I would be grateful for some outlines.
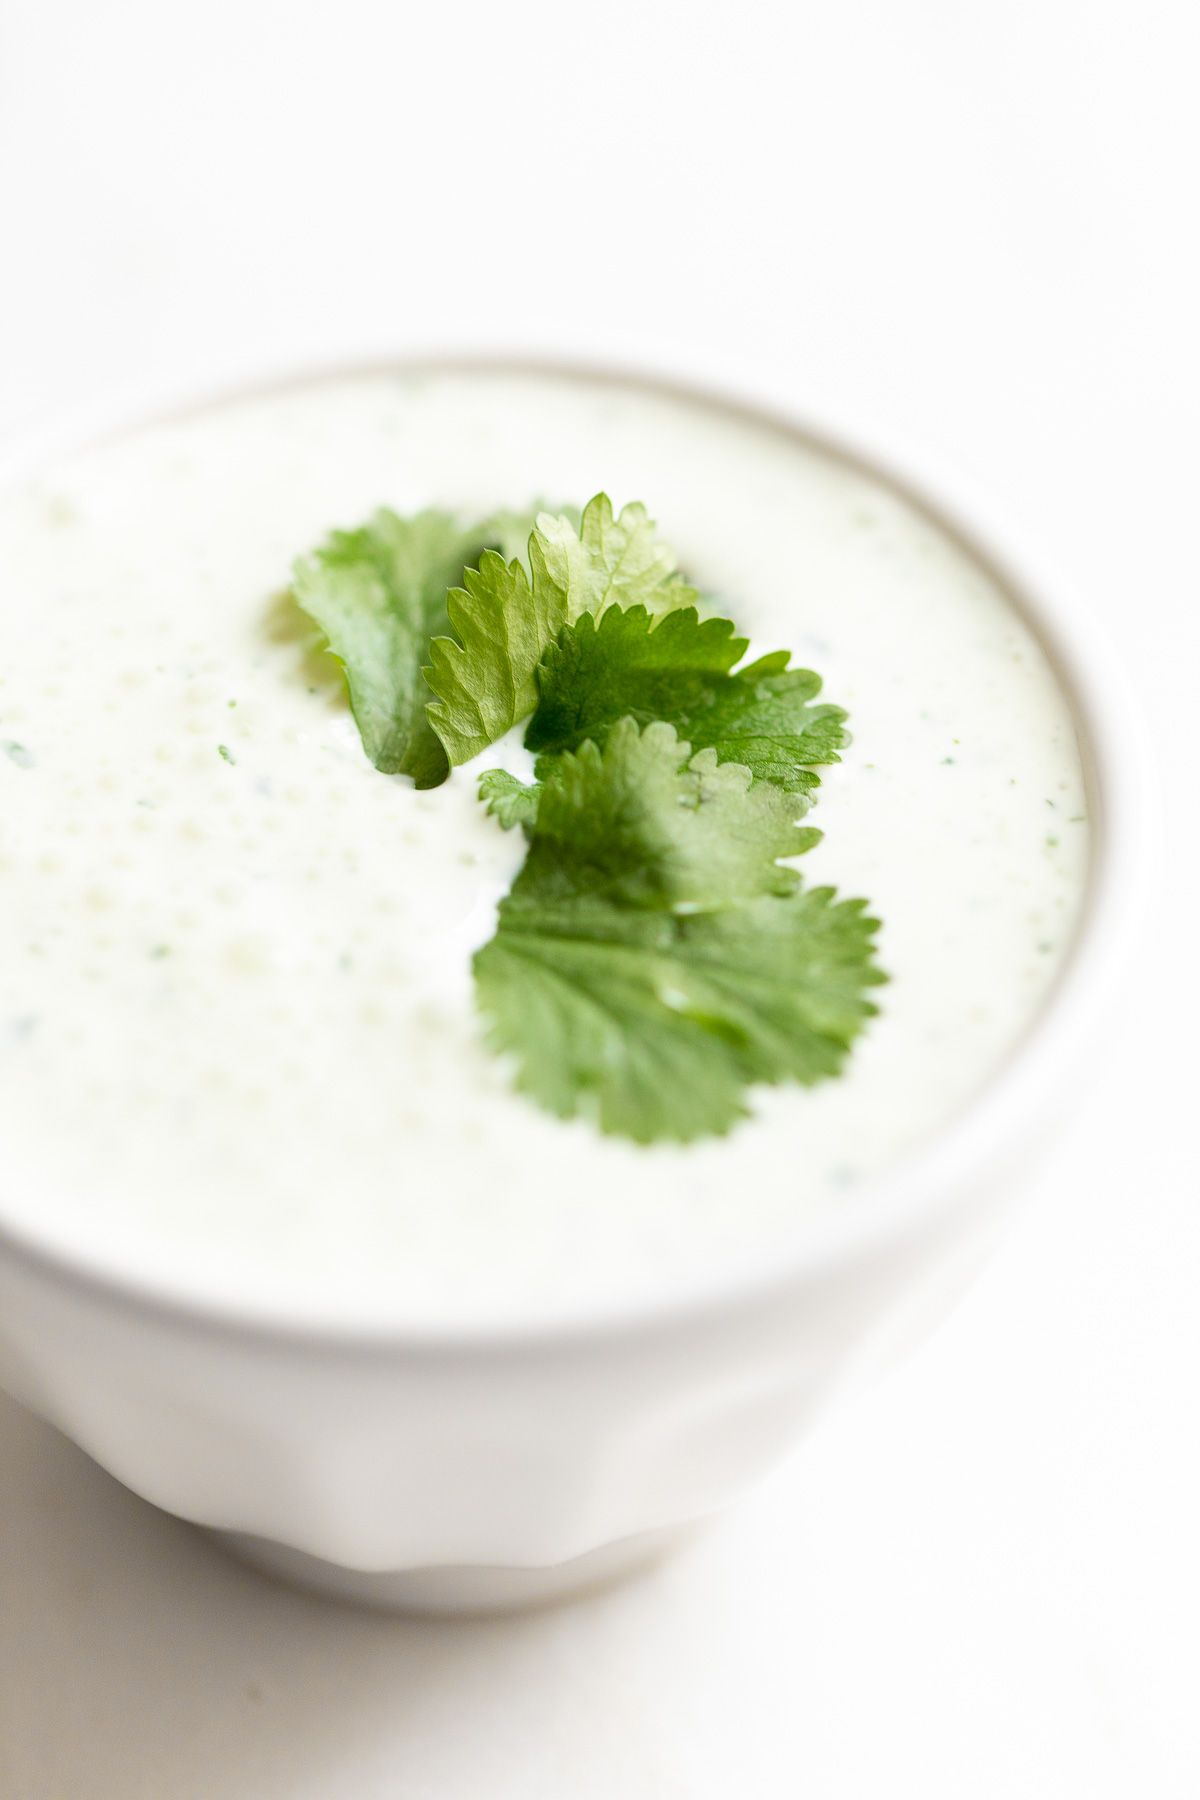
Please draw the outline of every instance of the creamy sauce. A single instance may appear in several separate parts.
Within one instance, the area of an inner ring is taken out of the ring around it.
[[[779,431],[700,403],[562,377],[453,372],[350,378],[242,401],[100,446],[0,498],[0,1219],[177,1287],[398,1322],[539,1315],[678,1282],[795,1232],[817,1209],[853,1207],[862,1181],[930,1138],[996,1071],[1040,1006],[1073,933],[1085,881],[1088,832],[1079,755],[1068,705],[1036,640],[988,573],[935,524],[877,481]],[[825,676],[825,696],[849,708],[853,741],[811,815],[827,838],[802,864],[806,878],[871,898],[891,983],[842,1080],[754,1093],[755,1118],[721,1142],[647,1151],[547,1117],[511,1091],[506,1068],[484,1049],[472,1003],[469,952],[486,937],[524,846],[481,813],[472,767],[426,794],[368,764],[331,661],[309,657],[280,596],[294,555],[376,507],[445,504],[475,515],[542,495],[580,502],[598,488],[646,500],[698,586],[722,596],[758,652],[782,646]]]

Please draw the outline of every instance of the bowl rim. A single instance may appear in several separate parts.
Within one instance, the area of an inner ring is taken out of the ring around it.
[[[548,1345],[606,1341],[703,1324],[799,1296],[805,1287],[885,1252],[941,1217],[977,1204],[977,1177],[1032,1125],[1063,1068],[1083,1056],[1096,1034],[1132,942],[1146,876],[1149,780],[1144,735],[1130,726],[1127,686],[1103,633],[1064,577],[959,474],[928,453],[894,443],[891,435],[783,404],[760,383],[701,374],[685,364],[474,346],[408,348],[283,363],[165,393],[160,387],[82,411],[62,412],[0,444],[0,486],[38,473],[46,464],[121,437],[188,419],[234,402],[343,380],[440,373],[512,373],[632,387],[716,410],[809,444],[882,483],[947,534],[995,579],[1040,641],[1071,704],[1084,768],[1090,831],[1088,876],[1074,939],[1041,1006],[999,1066],[944,1127],[891,1167],[864,1181],[845,1210],[828,1209],[760,1252],[680,1281],[676,1288],[589,1300],[570,1314],[423,1322],[306,1314],[303,1306],[252,1295],[195,1292],[151,1272],[125,1271],[72,1246],[49,1242],[0,1213],[0,1252],[34,1274],[102,1304],[139,1311],[186,1328],[322,1350],[377,1354],[541,1351]]]

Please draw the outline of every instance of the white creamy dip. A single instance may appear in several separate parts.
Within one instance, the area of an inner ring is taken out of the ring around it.
[[[936,524],[875,479],[763,422],[631,385],[505,371],[347,377],[244,400],[100,445],[0,498],[0,1220],[179,1288],[344,1315],[422,1322],[537,1316],[671,1284],[794,1233],[817,1208],[854,1206],[859,1185],[941,1128],[997,1070],[1040,1006],[1072,937],[1085,881],[1089,827],[1071,711],[1040,646],[988,572]],[[841,1080],[753,1092],[754,1118],[723,1141],[649,1151],[549,1117],[510,1090],[509,1071],[482,1046],[468,966],[524,853],[477,805],[473,766],[429,793],[369,765],[330,658],[313,663],[280,600],[294,555],[376,508],[446,505],[476,516],[539,496],[580,503],[598,489],[646,501],[695,584],[720,595],[758,653],[781,646],[825,676],[825,697],[849,708],[853,744],[823,782],[811,820],[827,833],[802,873],[871,900],[890,983]]]

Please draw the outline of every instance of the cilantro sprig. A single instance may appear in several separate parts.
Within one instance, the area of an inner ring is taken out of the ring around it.
[[[557,759],[543,786],[526,861],[500,911],[496,934],[474,957],[477,990],[493,1047],[514,1057],[519,1088],[561,1117],[591,1114],[602,1128],[644,1143],[724,1132],[746,1113],[745,1090],[750,1082],[815,1081],[837,1073],[856,1034],[875,1010],[865,992],[883,979],[871,962],[876,925],[860,900],[836,903],[832,888],[800,889],[797,871],[778,861],[807,849],[816,835],[795,823],[787,793],[734,764],[719,765],[711,748],[694,754],[665,722],[640,727],[628,717],[613,726],[603,751],[590,741]]]
[[[644,507],[633,503],[617,514],[601,494],[579,514],[500,515],[466,530],[447,513],[377,514],[363,529],[335,534],[296,570],[296,594],[342,663],[365,749],[378,768],[432,787],[526,720],[525,745],[538,755],[533,783],[493,767],[479,779],[480,798],[499,825],[527,833],[527,859],[499,911],[496,934],[473,958],[477,997],[491,1045],[512,1059],[519,1088],[559,1117],[589,1116],[605,1131],[646,1143],[723,1133],[747,1113],[746,1088],[790,1079],[806,1085],[839,1073],[855,1038],[875,1011],[869,992],[885,979],[873,960],[877,920],[827,887],[804,888],[793,863],[821,834],[799,823],[820,785],[816,767],[837,762],[848,741],[843,710],[820,700],[821,679],[780,650],[744,664],[748,644],[727,618],[705,618]]]

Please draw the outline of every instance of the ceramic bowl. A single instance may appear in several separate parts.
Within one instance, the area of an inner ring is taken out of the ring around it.
[[[965,1114],[894,1175],[859,1193],[842,1215],[821,1219],[795,1253],[754,1274],[553,1327],[453,1333],[343,1328],[179,1299],[51,1249],[0,1216],[0,1381],[133,1490],[159,1506],[217,1532],[261,1566],[345,1597],[430,1611],[479,1611],[562,1596],[632,1566],[735,1497],[783,1456],[830,1399],[885,1368],[944,1315],[969,1281],[1022,1192],[1031,1160],[1086,1065],[1132,906],[1140,806],[1125,697],[1117,692],[1090,618],[942,478],[926,482],[910,465],[740,395],[708,395],[713,404],[756,414],[849,457],[947,526],[1001,581],[1041,638],[1072,698],[1086,763],[1094,837],[1088,892],[1077,940],[1052,996],[1014,1056]]]

